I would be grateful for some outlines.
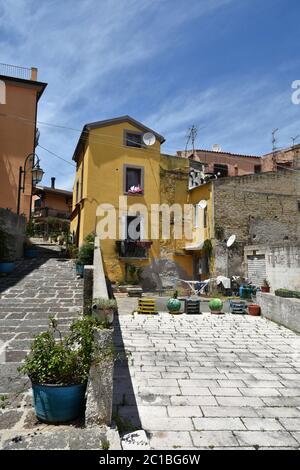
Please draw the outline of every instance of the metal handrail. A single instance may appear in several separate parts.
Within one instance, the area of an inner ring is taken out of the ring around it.
[[[32,78],[32,70],[31,68],[12,65],[10,64],[0,63],[0,75],[10,76],[12,77],[31,80]]]

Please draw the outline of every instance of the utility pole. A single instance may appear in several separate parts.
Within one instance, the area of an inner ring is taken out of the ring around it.
[[[272,157],[273,171],[276,171],[276,158],[275,154],[276,150],[276,139],[275,135],[276,133],[279,129],[277,128],[272,131],[272,150],[273,154]]]

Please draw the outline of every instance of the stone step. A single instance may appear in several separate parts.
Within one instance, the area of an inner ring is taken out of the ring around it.
[[[105,426],[95,426],[84,428],[75,428],[63,426],[64,429],[60,430],[58,426],[54,431],[23,433],[10,432],[10,437],[6,439],[4,437],[1,447],[4,450],[108,450],[120,450],[121,448],[119,435],[116,429],[109,428]]]

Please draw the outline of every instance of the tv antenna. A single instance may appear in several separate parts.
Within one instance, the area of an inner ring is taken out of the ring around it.
[[[294,137],[291,137],[292,143],[293,148],[295,144],[295,142],[299,137],[299,135],[298,135]]]
[[[234,243],[236,239],[236,235],[234,234],[232,234],[228,239],[226,243],[226,244],[228,248],[232,246]]]
[[[273,153],[272,157],[273,167],[273,171],[277,170],[276,169],[276,160],[275,156],[276,148],[276,135],[275,137],[276,132],[280,129],[277,128],[272,131],[272,153]]]
[[[207,201],[205,200],[201,200],[198,204],[198,205],[201,209],[205,209],[207,206]]]
[[[156,140],[155,136],[152,132],[148,132],[143,135],[143,142],[144,142],[146,146],[150,146],[154,145],[154,144]]]
[[[197,135],[198,131],[196,126],[194,125],[192,125],[188,130],[186,143],[185,150],[185,156],[187,153],[188,144],[191,142],[192,146],[192,155],[189,156],[193,156],[194,155],[195,147],[195,142]]]

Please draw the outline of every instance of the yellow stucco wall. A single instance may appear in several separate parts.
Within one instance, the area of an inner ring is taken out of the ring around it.
[[[122,237],[118,232],[119,224],[119,196],[124,196],[127,200],[128,209],[135,204],[145,204],[149,210],[148,226],[150,227],[150,204],[159,204],[160,200],[159,190],[160,186],[160,174],[159,170],[160,156],[160,143],[157,139],[153,146],[145,148],[137,148],[124,146],[124,131],[129,130],[141,132],[141,130],[128,122],[123,123],[111,125],[90,130],[84,153],[80,156],[81,161],[78,166],[73,192],[73,210],[76,204],[76,185],[79,180],[79,193],[83,195],[79,200],[81,208],[80,219],[79,246],[90,232],[95,231],[97,222],[96,213],[97,207],[101,204],[111,203],[116,209],[117,225],[117,240]],[[124,277],[124,270],[125,262],[132,262],[119,259],[115,248],[115,240],[101,240],[101,246],[106,270],[111,280],[121,282]],[[125,164],[134,165],[144,168],[144,195],[124,195],[123,181]],[[150,259],[159,257],[159,241],[154,240],[150,250]],[[77,231],[78,215],[71,222],[71,231]],[[148,264],[149,260],[133,260],[136,266]],[[150,234],[145,239],[151,239]]]
[[[213,250],[212,255],[210,259],[210,271],[213,272],[214,266],[214,225],[213,202],[213,185],[209,182],[189,191],[189,197],[188,199],[190,204],[197,205],[200,201],[205,200],[207,203],[207,223],[205,228],[204,225],[204,209],[198,208],[198,223],[196,227],[193,223],[193,239],[191,244],[197,244],[201,245],[205,240],[210,240],[212,244]],[[200,249],[199,256],[203,255],[202,254]]]
[[[182,158],[161,154],[159,140],[151,147],[143,148],[128,147],[124,143],[124,130],[142,131],[130,122],[123,122],[90,130],[86,141],[77,153],[77,170],[73,194],[73,211],[77,205],[80,209],[79,213],[74,217],[71,223],[71,231],[77,232],[80,217],[78,240],[80,246],[85,238],[90,232],[96,231],[96,224],[102,219],[96,216],[97,207],[101,204],[111,204],[116,210],[117,229],[116,240],[122,239],[122,235],[119,231],[119,196],[125,197],[129,208],[136,204],[144,204],[148,210],[148,234],[144,234],[143,238],[152,241],[148,259],[119,259],[114,238],[101,240],[101,246],[105,270],[112,282],[123,282],[125,278],[125,263],[134,264],[137,268],[142,265],[150,278],[155,271],[156,279],[166,277],[168,281],[174,278],[189,279],[193,278],[195,259],[203,257],[203,250],[189,251],[185,249],[188,245],[203,242],[207,239],[214,240],[213,213],[213,186],[209,183],[188,191],[189,160]],[[160,239],[155,241],[151,235],[151,204],[180,205],[184,214],[184,204],[198,204],[201,199],[207,200],[207,228],[203,227],[203,210],[199,208],[198,226],[193,228],[191,240],[183,238],[177,240],[173,238],[175,223],[171,224],[171,238],[164,240],[161,236],[162,217],[160,214]],[[124,165],[132,165],[144,168],[144,193],[140,195],[124,195]],[[209,267],[213,268],[213,256]]]

